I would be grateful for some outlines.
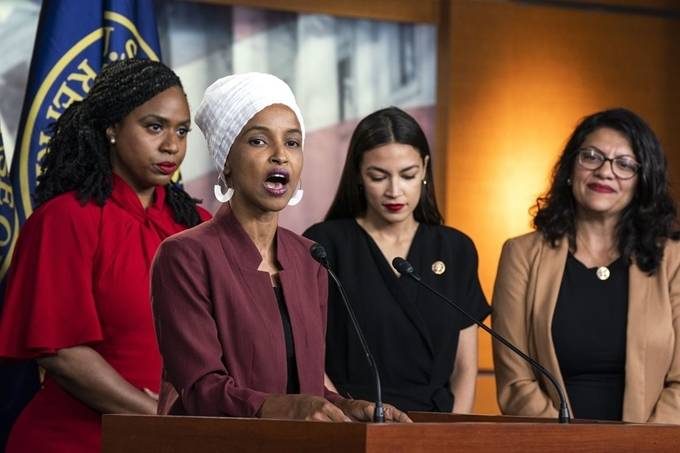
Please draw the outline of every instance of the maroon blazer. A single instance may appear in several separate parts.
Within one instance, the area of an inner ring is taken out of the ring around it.
[[[268,272],[257,271],[263,258],[228,206],[224,205],[210,221],[171,237],[161,244],[152,267],[152,301],[160,349],[164,363],[163,378],[158,413],[215,416],[255,416],[269,394],[285,394],[287,381],[286,350],[281,316]],[[309,248],[312,242],[284,228],[278,228],[276,233],[277,259],[281,267],[279,276],[292,327],[300,389],[301,393],[327,397],[333,400],[340,397],[324,388],[325,334],[328,278],[325,270],[309,256]]]

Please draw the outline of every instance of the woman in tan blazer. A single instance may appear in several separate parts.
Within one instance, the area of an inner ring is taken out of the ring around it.
[[[636,422],[680,423],[680,261],[676,209],[670,195],[664,154],[652,130],[634,113],[622,108],[595,113],[583,119],[571,136],[555,168],[551,186],[546,195],[537,200],[533,222],[537,231],[507,241],[503,247],[493,296],[493,327],[551,371],[565,390],[572,415],[577,418],[608,419]],[[546,379],[501,344],[493,343],[499,406],[504,414],[556,417],[559,401],[555,390]]]

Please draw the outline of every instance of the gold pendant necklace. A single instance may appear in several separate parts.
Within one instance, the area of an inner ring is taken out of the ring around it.
[[[605,281],[609,279],[611,272],[608,266],[598,266],[595,273],[597,277],[600,281]],[[581,241],[582,244],[585,250],[588,254],[590,258],[596,261],[594,255],[584,241]]]

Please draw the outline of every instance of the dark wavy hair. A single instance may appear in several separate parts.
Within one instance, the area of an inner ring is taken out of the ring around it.
[[[120,121],[133,110],[166,89],[176,86],[183,89],[179,78],[171,69],[159,62],[139,59],[129,59],[111,63],[105,66],[96,78],[87,96],[81,101],[71,104],[51,127],[52,136],[48,144],[49,151],[41,162],[42,173],[38,176],[34,200],[38,206],[65,192],[76,191],[78,199],[84,204],[91,200],[102,206],[111,195],[113,187],[112,169],[109,144],[105,130]],[[197,225],[201,220],[195,205],[201,201],[191,197],[177,184],[171,183],[166,186],[166,200],[177,222],[188,227]]]
[[[407,113],[396,107],[389,107],[377,111],[362,119],[355,129],[351,138],[346,160],[338,189],[333,202],[324,220],[347,218],[354,218],[365,213],[367,206],[366,198],[362,188],[362,181],[360,173],[360,168],[364,153],[383,145],[395,143],[413,146],[420,154],[423,159],[431,154],[426,137],[416,120]],[[432,158],[427,161],[425,181],[428,183],[423,186],[419,202],[414,211],[414,219],[420,223],[440,225],[444,222],[436,202],[432,169]]]
[[[656,271],[663,257],[663,247],[667,239],[677,240],[680,236],[678,230],[676,206],[671,196],[667,172],[667,162],[658,139],[646,122],[633,112],[621,107],[595,113],[582,119],[570,137],[553,171],[551,186],[545,195],[539,197],[532,210],[534,214],[533,225],[554,247],[565,235],[574,247],[576,206],[569,180],[573,171],[578,151],[588,135],[600,128],[610,128],[623,134],[629,140],[640,167],[636,189],[631,202],[623,211],[616,228],[618,250],[623,257],[633,258],[640,269],[652,275]]]

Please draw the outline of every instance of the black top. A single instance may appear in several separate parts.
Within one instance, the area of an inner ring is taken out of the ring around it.
[[[628,262],[622,256],[609,266],[610,278],[603,281],[596,276],[596,268],[587,268],[569,252],[552,322],[552,335],[558,361],[575,418],[607,420],[621,420],[625,382],[626,338],[628,299]]]
[[[454,398],[449,389],[449,380],[452,373],[460,330],[473,323],[407,277],[398,278],[373,239],[351,218],[318,223],[303,234],[326,248],[331,266],[342,281],[379,369],[383,388],[383,400],[407,411],[451,411]],[[420,224],[406,258],[425,282],[446,295],[477,319],[482,320],[491,312],[482,292],[477,274],[477,254],[472,241],[462,233],[452,228]],[[349,397],[371,400],[375,399],[374,378],[334,283],[329,281],[329,296],[326,350],[326,371],[340,393]],[[438,260],[445,265],[444,273],[436,274],[432,269]]]
[[[285,342],[287,362],[287,375],[288,379],[287,384],[287,394],[295,394],[300,393],[295,353],[292,330],[290,319],[286,306],[283,294],[281,287],[277,286],[274,289],[279,310],[281,315],[283,327]]]

